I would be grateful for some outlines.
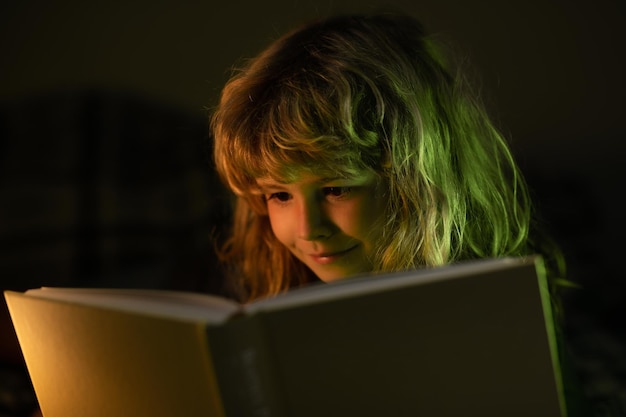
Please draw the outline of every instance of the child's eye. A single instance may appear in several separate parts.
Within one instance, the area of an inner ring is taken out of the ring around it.
[[[285,192],[276,192],[270,194],[265,198],[268,200],[275,200],[279,202],[286,202],[290,200],[291,199],[291,195],[289,193]]]
[[[324,193],[326,196],[330,196],[336,198],[340,198],[345,197],[350,194],[353,190],[353,187],[343,186],[338,186],[336,187],[326,187],[323,189]]]

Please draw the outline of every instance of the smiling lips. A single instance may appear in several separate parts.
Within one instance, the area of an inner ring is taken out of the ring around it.
[[[348,253],[359,245],[354,246],[349,248],[345,250],[337,252],[327,252],[315,254],[311,254],[309,255],[316,263],[324,265],[329,264],[335,261],[341,257]]]

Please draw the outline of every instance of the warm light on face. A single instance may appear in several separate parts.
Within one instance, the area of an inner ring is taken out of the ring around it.
[[[266,200],[269,218],[274,235],[295,256],[312,270],[321,280],[329,282],[372,270],[372,256],[382,229],[379,225],[384,212],[384,198],[380,181],[373,173],[366,172],[347,178],[328,178],[302,171],[295,181],[284,183],[268,179],[258,179],[257,182]]]

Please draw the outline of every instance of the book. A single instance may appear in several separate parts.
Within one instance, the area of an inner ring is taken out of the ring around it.
[[[540,256],[481,260],[419,270],[356,277],[329,284],[318,283],[244,305],[216,296],[158,290],[64,288],[42,288],[19,292],[5,291],[5,298],[44,417],[217,416],[235,417],[406,416],[556,417],[566,415],[550,298]]]

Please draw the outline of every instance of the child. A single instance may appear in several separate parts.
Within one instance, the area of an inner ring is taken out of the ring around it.
[[[385,14],[369,16],[340,16],[309,24],[279,38],[227,83],[212,119],[216,169],[237,198],[232,233],[220,254],[229,268],[231,282],[242,301],[272,295],[315,280],[331,282],[357,274],[436,266],[476,258],[541,254],[548,262],[552,284],[563,270],[560,254],[535,228],[527,188],[504,139],[489,119],[477,95],[459,69],[452,68],[416,20],[402,15]],[[567,354],[561,350],[569,416],[586,415],[587,406],[567,361]]]
[[[540,248],[531,241],[531,207],[526,187],[504,139],[488,117],[476,93],[457,69],[452,68],[417,21],[407,16],[393,14],[340,16],[306,25],[278,39],[227,82],[212,120],[216,169],[237,198],[232,234],[221,252],[241,299],[246,300],[272,295],[317,279],[328,282],[363,273],[436,266],[468,259],[537,253]]]

